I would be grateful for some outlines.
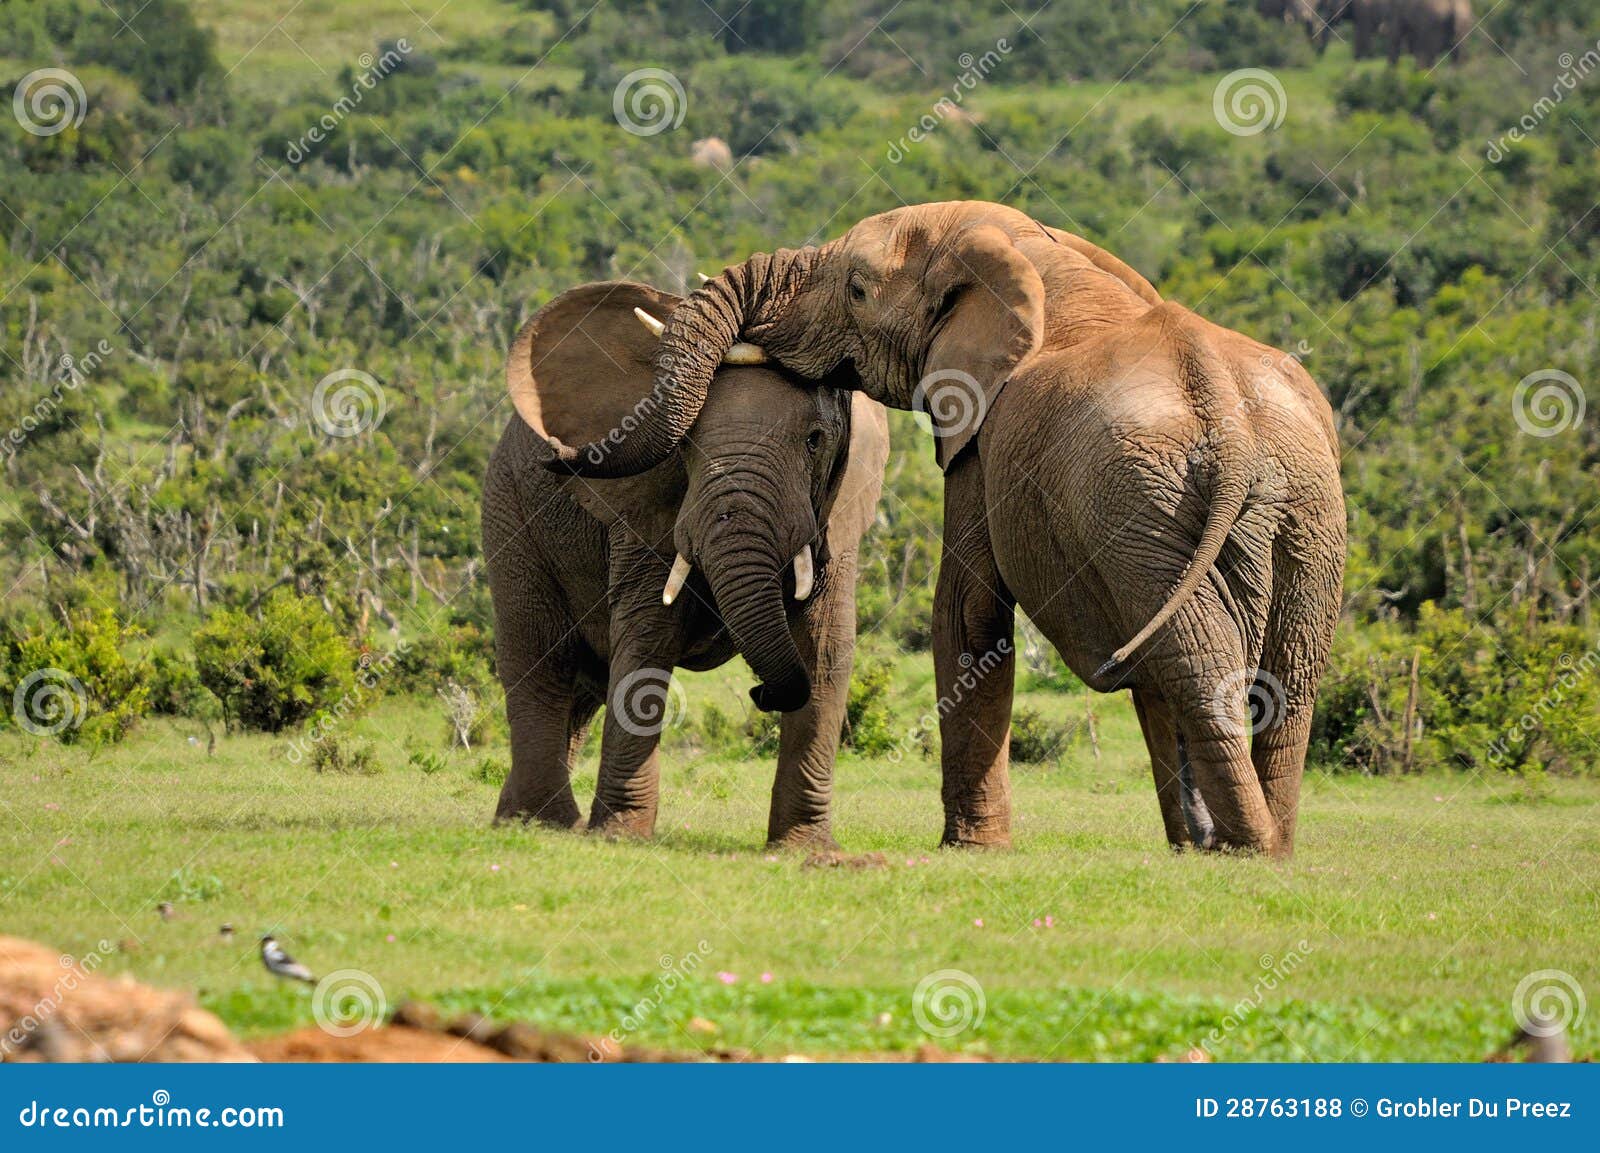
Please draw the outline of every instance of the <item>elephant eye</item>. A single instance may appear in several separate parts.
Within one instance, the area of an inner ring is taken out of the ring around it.
[[[851,300],[856,303],[863,303],[867,297],[867,291],[865,285],[853,275],[847,284],[847,291]]]
[[[824,440],[824,436],[821,430],[813,429],[806,438],[805,445],[808,453],[815,454],[820,451]]]

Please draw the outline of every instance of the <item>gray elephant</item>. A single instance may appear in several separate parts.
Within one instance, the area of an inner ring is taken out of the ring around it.
[[[859,541],[875,514],[888,445],[886,413],[865,396],[831,387],[804,388],[773,367],[727,366],[672,451],[648,471],[619,480],[561,478],[546,469],[549,437],[589,439],[650,412],[657,331],[681,300],[643,285],[619,282],[585,285],[553,299],[524,325],[508,353],[507,383],[516,411],[490,460],[483,495],[483,537],[496,620],[497,663],[511,728],[512,763],[496,816],[574,828],[582,822],[569,780],[574,755],[601,703],[607,704],[590,830],[648,837],[658,811],[658,735],[675,706],[669,679],[672,668],[710,669],[742,653],[761,682],[751,692],[760,708],[784,711],[768,832],[773,845],[829,844],[832,770],[845,711],[854,643],[854,591]]]
[[[944,541],[933,618],[947,845],[1006,845],[1010,835],[1008,749],[1013,683],[1013,609],[1019,604],[1084,681],[1101,692],[1131,687],[1147,741],[1169,842],[1287,854],[1292,849],[1313,704],[1339,612],[1346,532],[1335,434],[1328,402],[1294,358],[1214,325],[1160,296],[1112,256],[1004,206],[975,201],[911,206],[866,219],[824,246],[756,255],[716,277],[672,315],[657,354],[657,386],[669,400],[598,457],[592,445],[552,442],[558,468],[589,475],[635,474],[670,456],[703,403],[723,349],[745,339],[809,381],[846,371],[876,400],[929,414],[945,479]]]

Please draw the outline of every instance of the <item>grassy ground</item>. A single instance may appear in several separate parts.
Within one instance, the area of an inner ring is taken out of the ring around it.
[[[105,965],[159,984],[191,987],[236,1030],[255,1035],[312,1020],[310,994],[268,979],[255,957],[255,936],[270,929],[317,971],[353,966],[373,974],[392,1004],[406,997],[673,1048],[723,1044],[820,1053],[910,1048],[927,1038],[914,1019],[913,990],[929,973],[959,969],[982,986],[984,1017],[941,1045],[1009,1056],[1121,1059],[1179,1056],[1203,1042],[1221,1059],[1477,1059],[1510,1034],[1512,991],[1530,971],[1559,968],[1596,991],[1594,924],[1600,909],[1600,784],[1561,781],[1535,794],[1503,782],[1444,778],[1380,781],[1313,774],[1308,780],[1299,856],[1289,865],[1171,855],[1164,847],[1132,714],[1123,699],[1097,698],[1102,757],[1076,741],[1053,766],[1016,768],[1017,848],[990,855],[937,853],[937,768],[927,761],[847,758],[839,766],[838,836],[850,851],[883,850],[890,869],[820,872],[760,851],[770,762],[669,754],[659,837],[653,844],[607,844],[568,834],[490,828],[494,785],[477,778],[478,755],[455,755],[431,775],[408,761],[410,750],[441,748],[442,720],[435,702],[390,702],[351,727],[376,742],[383,770],[375,776],[320,775],[287,759],[288,742],[258,736],[223,739],[211,757],[193,727],[149,722],[121,747],[98,755],[5,733],[0,744],[0,927],[80,955],[103,939],[126,944]],[[714,674],[687,681],[691,714],[719,698],[731,709],[742,679]],[[1040,693],[1030,699],[1055,716],[1082,715],[1083,697]],[[695,970],[663,994],[660,978],[694,954]],[[1573,1037],[1581,1052],[1598,1048],[1593,1015]],[[918,701],[914,672],[929,662],[907,658],[899,683]],[[642,998],[660,1003],[624,1030],[623,1019]],[[180,916],[163,924],[154,906],[173,899]],[[239,927],[233,945],[217,941],[222,921]],[[716,1023],[717,1034],[687,1028],[696,1016]]]

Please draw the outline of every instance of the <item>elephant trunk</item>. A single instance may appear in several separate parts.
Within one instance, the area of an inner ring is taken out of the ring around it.
[[[551,467],[577,475],[600,478],[636,475],[665,460],[677,447],[703,408],[712,377],[729,349],[747,332],[760,342],[753,330],[776,319],[804,286],[815,263],[819,249],[808,247],[755,255],[707,282],[673,312],[662,334],[654,361],[655,383],[651,393],[638,406],[625,425],[602,440],[578,447],[560,446]]]
[[[790,631],[783,598],[783,563],[774,540],[771,549],[742,547],[738,555],[722,556],[714,554],[705,560],[704,569],[721,614],[735,642],[761,683],[751,689],[751,698],[762,710],[788,712],[801,708],[810,700],[811,680]]]

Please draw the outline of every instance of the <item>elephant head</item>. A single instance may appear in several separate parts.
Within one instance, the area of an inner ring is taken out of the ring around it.
[[[682,594],[694,570],[703,574],[723,622],[761,682],[751,693],[759,706],[784,711],[800,708],[810,696],[810,678],[790,632],[785,597],[806,600],[826,559],[829,515],[856,495],[841,492],[853,429],[852,394],[830,386],[804,388],[773,366],[731,365],[722,369],[667,455],[636,475],[614,480],[571,479],[568,493],[599,520],[633,534],[664,557],[677,552],[661,595],[669,606]],[[638,283],[613,282],[585,285],[562,294],[536,313],[520,330],[507,356],[506,383],[518,413],[546,445],[588,441],[601,459],[659,413],[652,377],[661,323],[677,311],[682,299]],[[875,491],[862,509],[851,508],[850,515],[870,518]]]
[[[953,202],[909,207],[868,218],[823,246],[758,254],[707,282],[669,320],[657,354],[651,411],[627,430],[609,430],[579,441],[551,440],[553,466],[587,476],[626,476],[650,467],[671,455],[704,403],[723,353],[741,340],[750,341],[787,369],[812,382],[838,375],[890,407],[920,410],[932,421],[939,463],[946,469],[977,434],[990,407],[1016,367],[1043,347],[1062,348],[1161,301],[1149,283],[1118,259],[1077,237],[1044,227],[1020,211],[982,202]]]

